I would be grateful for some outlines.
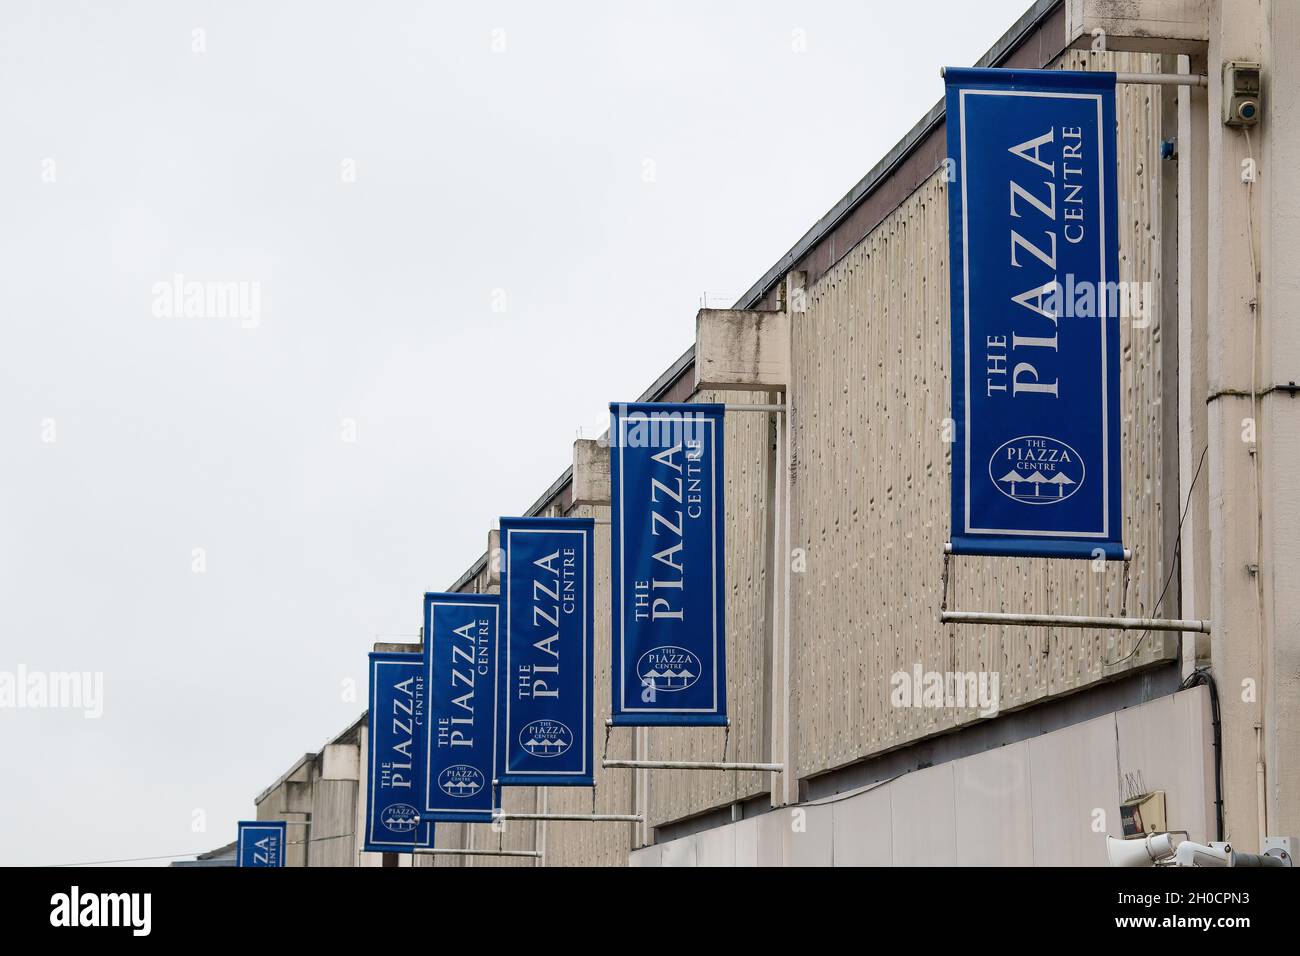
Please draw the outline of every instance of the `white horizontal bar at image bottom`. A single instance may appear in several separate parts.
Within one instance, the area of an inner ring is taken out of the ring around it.
[[[443,848],[416,848],[413,852],[418,855],[453,856],[481,856],[543,858],[543,852],[535,850],[482,850]]]
[[[501,813],[496,815],[495,819],[507,821],[550,821],[573,822],[605,822],[638,823],[644,822],[644,816],[637,814],[577,814],[555,813]]]
[[[1169,619],[1014,613],[963,611],[940,611],[940,622],[948,624],[990,624],[1161,631],[1191,632],[1210,633],[1212,623],[1206,620],[1186,619]]]
[[[778,773],[783,771],[785,765],[778,763],[682,761],[628,760],[602,760],[602,768],[652,769],[742,771],[750,771]]]

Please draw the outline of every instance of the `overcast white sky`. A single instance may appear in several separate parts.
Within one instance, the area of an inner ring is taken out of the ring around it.
[[[352,721],[364,708],[366,651],[377,636],[417,633],[424,590],[446,588],[481,554],[494,519],[525,510],[570,462],[572,439],[604,428],[607,401],[633,399],[690,345],[701,295],[727,306],[749,287],[941,97],[940,65],[973,63],[1029,5],[1029,0],[679,3],[154,2],[103,4],[5,2],[0,9],[0,253],[5,267],[0,289],[0,672],[102,671],[103,717],[56,709],[0,709],[0,863],[44,864],[191,853],[228,843],[261,789]],[[260,292],[258,319],[156,315],[154,283],[187,280],[243,282]]]

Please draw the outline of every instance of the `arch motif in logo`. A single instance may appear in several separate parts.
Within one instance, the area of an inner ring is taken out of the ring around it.
[[[636,671],[644,687],[652,687],[657,692],[673,693],[687,689],[699,680],[702,668],[700,660],[694,653],[680,646],[666,645],[653,648],[642,655],[637,664]]]
[[[486,783],[484,776],[477,768],[463,764],[448,766],[438,776],[438,786],[443,792],[452,797],[465,798],[473,796],[482,790]]]
[[[1069,499],[1082,487],[1087,473],[1083,459],[1073,447],[1050,436],[1030,435],[1012,439],[999,446],[989,460],[989,477],[1003,495],[1019,503],[1033,505],[1054,505]]]
[[[568,751],[573,743],[574,737],[568,726],[561,722],[548,719],[540,719],[529,723],[522,728],[518,736],[519,744],[524,751],[532,756],[549,758],[558,756]]]
[[[399,803],[388,806],[382,813],[380,819],[381,824],[389,830],[395,832],[408,832],[414,830],[420,823],[420,814],[414,807],[407,804]]]

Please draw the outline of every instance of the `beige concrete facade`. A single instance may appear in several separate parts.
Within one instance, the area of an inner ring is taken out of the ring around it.
[[[1300,175],[1289,159],[1300,147],[1300,4],[1271,0],[1039,0],[981,64],[1148,73],[1207,72],[1207,88],[1122,84],[1117,95],[1120,278],[1142,287],[1144,312],[1121,323],[1124,524],[1132,564],[966,557],[950,561],[946,598],[951,609],[1210,618],[1210,638],[1161,632],[941,625],[950,479],[948,250],[943,109],[938,107],[735,305],[699,313],[695,346],[651,388],[602,398],[788,405],[788,415],[748,411],[727,416],[726,533],[728,695],[732,720],[726,759],[786,762],[786,774],[598,769],[595,798],[589,790],[508,788],[506,811],[644,813],[646,825],[518,822],[438,827],[440,847],[544,849],[546,865],[717,863],[1100,863],[1097,841],[1116,831],[1127,779],[1169,793],[1170,826],[1215,839],[1215,780],[1207,688],[1175,691],[1194,668],[1209,668],[1222,700],[1226,839],[1254,851],[1262,834],[1300,834],[1300,402],[1288,384],[1299,377]],[[324,753],[301,763],[259,801],[259,817],[311,810],[314,836],[364,805],[364,783],[346,775],[353,753]],[[999,675],[998,715],[968,709],[899,707],[890,700],[893,676],[915,670]],[[531,512],[608,518],[608,463],[598,443],[578,442],[572,470],[551,485]],[[725,743],[721,729],[618,728],[609,736],[609,757],[717,761]],[[1265,70],[1264,119],[1247,137],[1220,122],[1220,66],[1225,59],[1258,60]],[[597,525],[595,737],[600,752],[610,695],[609,526]],[[495,588],[487,553],[454,586],[469,592]],[[951,842],[936,846],[924,823],[931,811],[956,820]],[[311,863],[379,862],[344,845],[311,856]],[[535,860],[438,858],[436,865],[538,865]],[[789,803],[806,809],[813,827],[791,832]],[[1021,784],[991,795],[988,781],[1009,776]],[[891,849],[873,854],[861,848],[873,832]],[[349,745],[365,767],[365,727]],[[1255,161],[1255,182],[1242,183],[1244,161]],[[290,831],[290,864],[304,858]]]

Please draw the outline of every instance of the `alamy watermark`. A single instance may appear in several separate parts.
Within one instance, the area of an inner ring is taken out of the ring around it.
[[[916,663],[911,672],[895,671],[890,678],[891,689],[890,702],[893,707],[938,708],[976,709],[981,717],[993,717],[999,712],[999,673],[982,671],[956,672],[924,671],[920,663]]]
[[[237,320],[242,328],[255,330],[261,323],[261,283],[257,281],[218,280],[212,281],[188,280],[182,273],[177,273],[168,281],[159,281],[152,285],[152,314],[157,318],[216,319]]]
[[[1091,280],[1077,281],[1073,273],[1066,273],[1063,283],[1056,279],[1012,297],[1013,301],[1055,322],[1062,318],[1094,319],[1102,317],[1130,320],[1135,328],[1145,328],[1150,324],[1155,300],[1154,285],[1147,281],[1113,281],[1099,282]]]
[[[81,710],[85,719],[99,719],[103,713],[103,672],[57,672],[29,671],[24,664],[18,664],[16,671],[0,671],[0,709],[58,709]]]
[[[58,928],[127,928],[137,937],[149,936],[151,932],[152,895],[147,892],[82,892],[78,885],[72,885],[67,893],[57,893],[51,896],[50,926]]]
[[[675,449],[685,447],[688,458],[699,458],[710,433],[707,429],[713,425],[713,419],[703,413],[675,411],[631,411],[625,406],[619,406],[617,417],[621,424],[621,429],[611,429],[607,439],[610,447],[645,448]]]

